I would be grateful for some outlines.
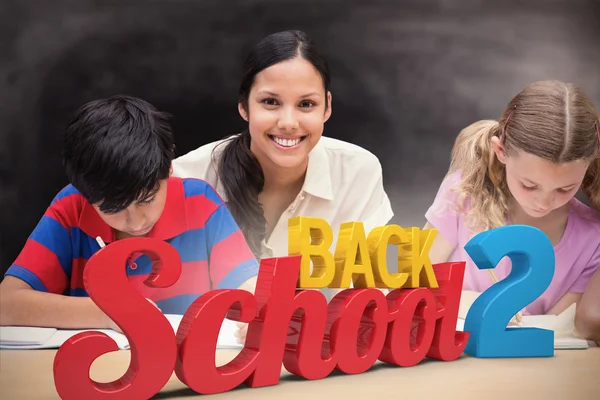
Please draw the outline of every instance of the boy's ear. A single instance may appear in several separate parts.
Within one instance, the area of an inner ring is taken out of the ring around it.
[[[169,169],[169,177],[171,177],[173,173],[173,168],[172,163]]]
[[[496,136],[495,136],[491,138],[492,148],[495,154],[498,159],[502,164],[506,164],[506,160],[507,156],[503,145],[500,139]]]
[[[246,121],[248,121],[248,114],[243,105],[241,104],[243,103],[238,103],[238,110],[241,117]]]

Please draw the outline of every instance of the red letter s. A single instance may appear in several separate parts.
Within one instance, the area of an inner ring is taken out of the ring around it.
[[[99,383],[92,380],[89,376],[90,368],[95,359],[104,354],[119,349],[114,341],[102,332],[83,332],[72,337],[59,348],[54,361],[54,379],[57,392],[62,399],[148,399],[160,391],[171,377],[176,363],[177,349],[175,334],[167,319],[151,304],[130,286],[125,269],[126,260],[133,251],[143,251],[152,258],[160,258],[162,266],[153,272],[144,283],[149,286],[162,288],[172,286],[178,279],[181,272],[181,259],[175,248],[163,241],[146,238],[131,238],[117,241],[95,253],[89,260],[85,268],[84,277],[85,288],[92,299],[122,330],[128,339],[131,351],[131,362],[124,376],[113,382]]]

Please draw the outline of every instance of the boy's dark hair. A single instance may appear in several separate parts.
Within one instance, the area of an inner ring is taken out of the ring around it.
[[[118,95],[92,101],[78,109],[65,130],[62,153],[62,161],[69,181],[90,203],[99,205],[101,211],[107,213],[116,213],[126,208],[132,203],[150,198],[159,187],[159,181],[169,177],[171,162],[174,157],[174,143],[171,127],[168,121],[170,115],[159,111],[149,103],[138,98],[122,95]]]

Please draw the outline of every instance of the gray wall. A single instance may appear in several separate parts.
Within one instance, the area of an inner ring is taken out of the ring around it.
[[[600,2],[596,0],[506,0],[501,2],[468,0],[390,1],[328,0],[218,0],[93,1],[89,0],[4,0],[0,14],[0,175],[1,271],[9,267],[55,193],[67,183],[59,159],[61,132],[71,112],[88,100],[120,92],[142,97],[173,114],[179,155],[244,127],[235,107],[240,62],[249,48],[263,36],[278,30],[301,29],[311,34],[330,61],[333,73],[333,116],[326,128],[327,135],[359,144],[378,155],[384,167],[384,180],[396,213],[395,222],[405,226],[423,225],[423,216],[448,166],[450,148],[459,129],[478,119],[497,117],[511,97],[531,81],[553,78],[580,83],[600,107]]]

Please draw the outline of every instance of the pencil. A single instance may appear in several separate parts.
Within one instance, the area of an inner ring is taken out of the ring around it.
[[[487,269],[487,271],[491,277],[494,282],[495,283],[499,282],[498,281],[497,277],[491,269]],[[518,312],[515,316],[516,321],[519,323],[523,322],[522,321],[522,317],[521,312]]]
[[[106,246],[104,242],[100,236],[99,235],[96,239],[97,243],[99,244],[100,248],[102,248]]]

